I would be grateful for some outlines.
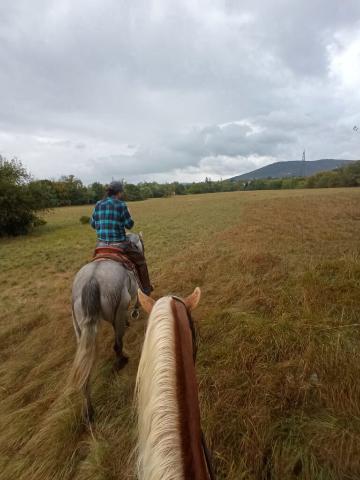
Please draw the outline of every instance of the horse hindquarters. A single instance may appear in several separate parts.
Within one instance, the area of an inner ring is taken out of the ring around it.
[[[94,364],[96,352],[96,338],[98,322],[100,318],[101,308],[100,287],[96,278],[92,277],[84,285],[81,292],[81,319],[73,317],[75,325],[77,325],[79,334],[77,350],[72,369],[70,378],[70,382],[75,388],[87,390],[87,385],[93,364]]]

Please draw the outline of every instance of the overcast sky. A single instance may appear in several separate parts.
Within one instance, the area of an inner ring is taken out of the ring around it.
[[[0,0],[0,153],[8,158],[15,156],[38,178],[56,178],[63,174],[74,174],[87,183],[96,180],[106,182],[114,178],[124,178],[128,181],[157,180],[200,180],[207,176],[216,179],[242,173],[275,161],[300,159],[305,147],[308,159],[329,158],[360,159],[360,133],[353,131],[353,126],[360,124],[360,0],[354,0],[173,0]]]

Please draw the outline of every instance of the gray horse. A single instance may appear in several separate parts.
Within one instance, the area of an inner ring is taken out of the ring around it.
[[[114,348],[116,355],[115,369],[120,369],[126,365],[128,359],[123,353],[123,337],[128,321],[129,306],[137,297],[138,284],[135,275],[121,264],[113,260],[106,259],[101,261],[88,263],[79,270],[74,279],[72,293],[72,302],[73,322],[78,344],[70,378],[70,384],[76,388],[83,391],[84,397],[83,413],[85,418],[91,422],[94,411],[91,403],[89,381],[92,368],[95,360],[96,348],[96,337],[98,326],[101,318],[111,323],[115,332],[115,341]],[[128,234],[127,239],[136,245],[142,253],[143,248],[140,236],[136,234]],[[137,301],[133,311],[133,316],[138,316],[138,303]]]

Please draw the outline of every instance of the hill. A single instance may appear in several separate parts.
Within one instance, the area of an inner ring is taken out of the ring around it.
[[[231,181],[246,180],[258,179],[277,178],[289,177],[310,176],[319,172],[333,170],[337,168],[342,167],[352,162],[352,160],[328,159],[319,159],[321,160],[309,161],[304,162],[302,161],[292,161],[276,162],[247,173],[230,178]]]
[[[258,191],[179,196],[132,203],[131,208],[138,229],[143,232],[155,299],[170,292],[185,296],[197,286],[202,288],[201,304],[193,314],[200,334],[197,363],[203,428],[214,459],[217,480],[335,480],[360,478],[360,339],[359,321],[360,301],[359,211],[360,188],[339,189]],[[98,357],[92,380],[93,399],[96,415],[92,431],[85,429],[81,422],[78,398],[71,402],[62,396],[75,351],[75,336],[71,320],[70,289],[75,272],[92,256],[95,237],[89,226],[80,224],[79,217],[90,214],[90,206],[56,208],[47,218],[48,223],[27,236],[0,240],[0,480],[134,480],[134,441],[136,429],[132,407],[135,379],[146,322],[145,316],[130,323],[123,346],[131,361],[118,375],[113,373],[113,332],[110,325],[103,323],[98,335]]]

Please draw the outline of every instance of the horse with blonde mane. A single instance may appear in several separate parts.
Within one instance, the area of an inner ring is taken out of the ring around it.
[[[190,296],[184,299],[168,296],[155,301],[141,292],[138,292],[140,303],[146,312],[150,314],[138,370],[136,384],[136,399],[138,422],[138,441],[137,445],[138,461],[138,479],[143,480],[211,480],[213,476],[207,450],[204,445],[200,424],[200,415],[198,397],[198,389],[195,370],[196,343],[194,326],[190,313],[198,305],[201,293],[198,287]]]

